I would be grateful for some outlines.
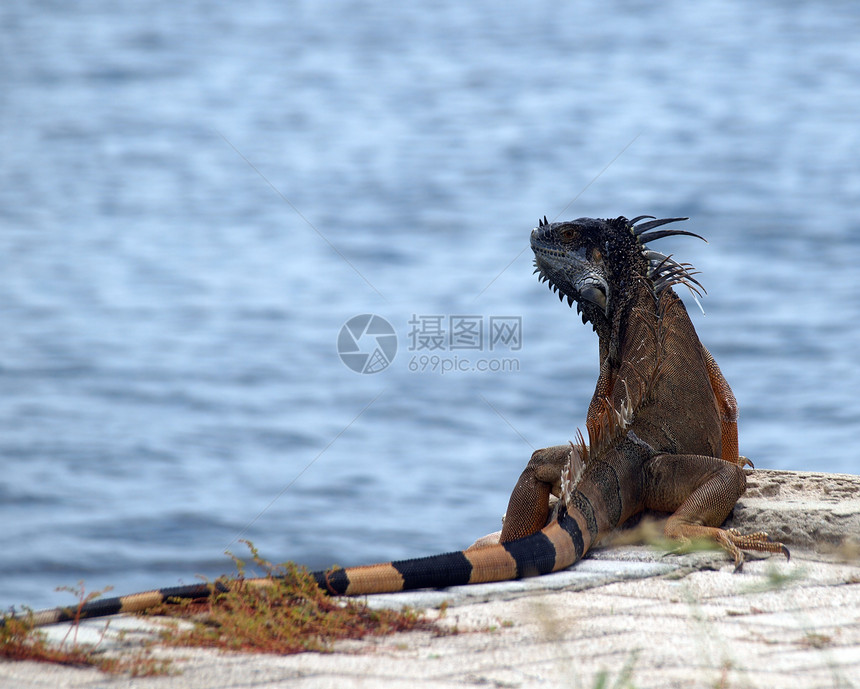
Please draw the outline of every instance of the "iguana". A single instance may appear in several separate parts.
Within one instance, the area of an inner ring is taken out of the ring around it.
[[[536,451],[512,493],[499,543],[429,557],[313,573],[319,586],[334,595],[357,595],[515,579],[563,569],[578,561],[603,536],[645,508],[671,513],[665,535],[681,541],[697,538],[713,539],[728,551],[739,568],[743,561],[742,549],[790,554],[784,545],[771,542],[765,533],[744,534],[719,528],[745,489],[744,458],[737,456],[737,404],[714,358],[700,343],[683,304],[672,288],[682,283],[696,292],[701,288],[689,266],[650,249],[645,243],[671,235],[698,235],[683,230],[655,228],[684,218],[657,219],[642,216],[632,219],[599,220],[586,218],[554,224],[542,219],[531,235],[537,274],[572,305],[575,301],[585,323],[591,323],[599,338],[600,373],[585,425],[590,440]],[[269,578],[175,587],[88,602],[79,612],[60,608],[33,613],[31,620],[37,625],[141,610],[174,599],[203,598],[234,585],[266,585]],[[557,515],[548,522],[550,492],[560,497]]]

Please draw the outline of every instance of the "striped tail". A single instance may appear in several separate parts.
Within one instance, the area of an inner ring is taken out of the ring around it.
[[[118,597],[102,598],[89,601],[80,606],[60,607],[28,613],[18,613],[16,617],[29,622],[35,627],[70,621],[110,616],[115,614],[140,612],[172,600],[197,600],[211,597],[214,588],[217,593],[227,592],[229,588],[219,581],[212,585],[203,583],[191,585],[170,587]]]
[[[562,508],[557,519],[536,534],[502,544],[401,561],[317,572],[312,573],[322,589],[334,595],[364,595],[378,593],[388,593],[425,588],[433,588],[511,580],[544,574],[566,568],[581,559],[592,543],[592,534],[580,526],[585,520],[579,521]]]
[[[321,589],[333,595],[362,595],[510,580],[539,575],[567,568],[582,558],[592,544],[593,536],[585,526],[587,521],[581,515],[572,516],[562,507],[558,518],[538,533],[502,544],[395,562],[316,572],[312,573]],[[137,612],[178,599],[205,599],[216,593],[230,591],[229,583],[219,580],[213,585],[204,583],[166,588],[116,597],[92,600],[79,607],[57,608],[16,615],[37,627],[56,623]],[[264,586],[272,582],[272,578],[251,578],[235,581],[243,585]]]

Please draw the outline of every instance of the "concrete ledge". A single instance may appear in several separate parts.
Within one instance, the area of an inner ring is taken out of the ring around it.
[[[0,686],[40,689],[122,687],[163,689],[308,687],[420,687],[430,689],[469,686],[524,687],[595,686],[604,672],[611,687],[628,674],[635,687],[860,687],[860,562],[847,540],[858,536],[860,476],[760,471],[750,475],[749,491],[735,511],[733,525],[743,530],[765,530],[794,547],[790,564],[778,556],[750,560],[738,575],[720,551],[667,556],[647,546],[603,547],[568,571],[521,581],[368,598],[373,605],[430,607],[430,617],[444,600],[449,606],[441,623],[458,630],[457,634],[439,637],[418,633],[340,644],[334,654],[310,653],[284,657],[184,649],[157,649],[157,655],[175,659],[180,676],[136,679],[108,677],[92,671],[29,663],[0,663]],[[157,632],[157,623],[122,616],[112,621],[104,642],[109,653],[136,648]],[[97,639],[104,634],[104,620],[83,623],[78,636]],[[56,625],[48,631],[58,641],[68,630],[68,625]]]

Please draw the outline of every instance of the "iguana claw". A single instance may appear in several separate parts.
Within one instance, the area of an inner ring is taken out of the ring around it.
[[[776,553],[780,553],[786,556],[787,561],[790,561],[790,551],[784,544],[773,541],[766,532],[756,532],[744,535],[734,528],[722,530],[731,545],[726,545],[722,540],[718,539],[731,554],[735,556],[736,572],[742,570],[743,560],[743,550]],[[737,559],[740,554],[740,561]]]

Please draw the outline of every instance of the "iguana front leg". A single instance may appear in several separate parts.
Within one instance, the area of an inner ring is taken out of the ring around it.
[[[568,444],[545,448],[534,452],[511,494],[500,538],[502,543],[527,536],[541,530],[546,524],[550,509],[549,504],[549,494],[559,495],[562,472],[571,459],[571,452],[577,452],[580,456],[573,458],[575,463],[583,454],[582,447]]]
[[[657,454],[645,466],[645,506],[650,509],[671,513],[664,530],[667,537],[684,543],[696,539],[712,540],[720,544],[734,558],[736,571],[743,565],[743,550],[780,553],[790,557],[789,551],[783,544],[770,541],[766,533],[760,532],[744,535],[733,529],[719,529],[746,488],[746,480],[742,467],[719,458],[696,455]]]

